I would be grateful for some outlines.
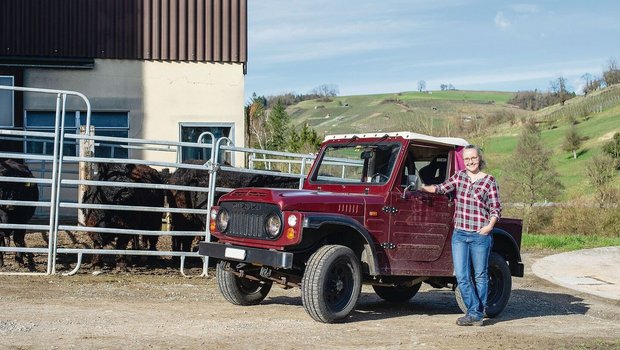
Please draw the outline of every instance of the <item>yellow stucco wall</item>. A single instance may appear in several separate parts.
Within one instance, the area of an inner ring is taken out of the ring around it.
[[[233,124],[235,146],[244,146],[244,119],[243,115],[244,95],[244,77],[242,64],[186,62],[139,61],[96,59],[94,69],[55,69],[27,68],[24,72],[24,86],[79,91],[88,97],[93,111],[129,111],[130,125],[129,137],[157,140],[179,141],[179,126],[180,122],[191,123],[220,123]],[[54,96],[27,93],[24,97],[24,110],[53,110],[55,106]],[[176,156],[173,152],[168,154],[144,152],[139,155],[134,152],[131,156],[149,160],[174,161]],[[66,106],[68,110],[85,109],[83,102],[76,98],[71,98]],[[237,165],[244,160],[236,159]]]

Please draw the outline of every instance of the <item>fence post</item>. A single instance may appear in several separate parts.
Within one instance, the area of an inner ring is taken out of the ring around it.
[[[79,157],[87,157],[91,158],[94,157],[94,143],[92,139],[80,139]],[[92,163],[81,161],[79,163],[79,180],[92,180]],[[86,190],[86,185],[80,184],[78,187],[78,196],[77,200],[81,205],[83,202],[83,196]],[[78,226],[86,226],[84,211],[83,209],[78,209]],[[86,126],[82,125],[80,128],[80,135],[86,135]],[[89,135],[94,135],[95,133],[94,126],[91,125]]]

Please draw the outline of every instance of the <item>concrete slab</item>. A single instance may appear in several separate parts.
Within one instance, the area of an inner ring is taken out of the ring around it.
[[[532,270],[537,276],[564,287],[605,298],[616,300],[620,300],[620,246],[606,247],[569,252],[548,256],[538,260],[532,265]]]

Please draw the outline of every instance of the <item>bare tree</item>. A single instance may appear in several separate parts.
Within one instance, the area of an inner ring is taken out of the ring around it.
[[[421,92],[425,91],[426,89],[426,81],[424,80],[419,80],[417,86],[418,91]]]
[[[338,86],[334,84],[323,84],[311,90],[311,94],[315,94],[321,97],[325,98],[338,96],[339,92]]]
[[[613,188],[613,179],[615,175],[615,169],[613,159],[604,153],[603,155],[596,155],[590,160],[585,168],[588,179],[595,191],[599,205],[602,209],[607,204],[611,204],[618,190]]]
[[[601,87],[602,83],[602,79],[596,77],[589,73],[586,73],[581,76],[581,78],[584,82],[584,85],[582,89],[583,93],[586,95],[597,90]]]
[[[250,139],[250,146],[257,146],[261,149],[266,149],[266,146],[269,135],[267,124],[267,115],[261,102],[255,99],[245,107],[246,119],[248,122],[250,134],[254,137]]]
[[[557,98],[561,105],[564,105],[565,101],[569,100],[570,94],[567,88],[567,82],[566,78],[560,76],[555,80],[550,82],[550,87],[552,92]]]
[[[607,64],[606,70],[604,70],[603,75],[603,79],[605,82],[607,86],[612,86],[611,85],[620,83],[620,69],[617,62],[615,58],[611,57],[613,58],[610,58]]]

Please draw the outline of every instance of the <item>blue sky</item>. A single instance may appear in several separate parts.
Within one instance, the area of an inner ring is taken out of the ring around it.
[[[337,84],[341,95],[351,95],[408,91],[416,91],[418,81],[425,80],[429,90],[438,90],[442,83],[454,85],[457,89],[510,91],[539,89],[547,91],[550,81],[562,75],[573,89],[578,90],[582,83],[580,78],[585,72],[599,76],[612,56],[620,62],[620,0],[567,0],[528,2],[457,0],[248,0],[248,68],[245,84],[246,101],[253,91],[260,95],[273,95],[286,92],[306,93],[322,84]]]

